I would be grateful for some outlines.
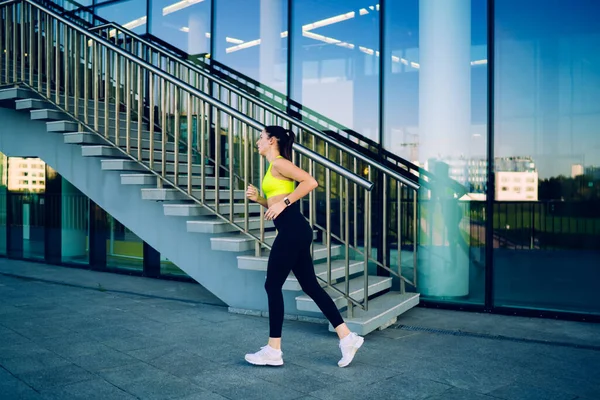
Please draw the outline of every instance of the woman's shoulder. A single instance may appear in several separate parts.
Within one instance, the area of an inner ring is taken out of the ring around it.
[[[271,164],[276,167],[279,166],[284,165],[291,164],[291,161],[288,160],[282,156],[277,156],[272,162]]]

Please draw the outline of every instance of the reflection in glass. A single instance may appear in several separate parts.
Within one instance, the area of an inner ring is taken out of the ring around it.
[[[205,0],[179,1],[181,0],[152,0],[151,7],[149,33],[178,48],[189,54],[193,57],[206,53],[210,53],[211,11],[211,1]]]
[[[95,7],[95,14],[100,17],[111,22],[114,22],[135,33],[140,34],[146,33],[147,29],[147,5],[146,0],[126,0],[128,1],[109,2],[108,4]]]
[[[7,187],[7,167],[8,165],[7,158],[4,154],[0,153],[0,255],[7,255]]]
[[[577,8],[568,0],[547,1],[539,0],[526,1],[504,0],[496,3],[495,147],[496,190],[493,225],[494,231],[494,305],[554,310],[600,313],[600,299],[596,290],[600,275],[600,136],[600,28],[596,17],[600,12],[600,3],[590,0],[577,1]]]
[[[62,262],[84,263],[89,263],[89,199],[69,182],[62,178],[61,186],[62,190],[61,201],[61,217],[62,221],[61,230]]]
[[[292,79],[291,96],[293,100],[375,141],[379,141],[378,123],[379,107],[379,57],[379,6],[356,0],[335,2],[326,2],[314,0],[293,1],[292,18]]]
[[[486,30],[486,12],[484,0],[463,1],[408,0],[386,3],[384,77],[384,125],[383,144],[386,149],[420,166],[429,172],[429,177],[421,175],[423,189],[420,195],[420,239],[418,269],[418,290],[424,298],[440,301],[453,301],[482,303],[484,299],[484,277],[483,264],[485,251],[483,209],[485,190],[487,160],[486,151]]]
[[[216,60],[265,85],[283,93],[287,93],[287,45],[288,41],[287,14],[287,2],[279,0],[215,0],[216,14],[216,47],[214,51]]]
[[[44,259],[45,229],[45,163],[39,158],[8,157],[8,164],[7,188],[9,192],[8,211],[11,215],[11,243],[9,244],[11,252],[25,258]]]
[[[107,262],[108,267],[123,269],[143,270],[143,242],[140,238],[118,221],[111,216],[107,214],[109,234],[106,242]]]

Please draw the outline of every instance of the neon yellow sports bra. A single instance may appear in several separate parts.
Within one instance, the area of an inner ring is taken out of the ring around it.
[[[272,164],[271,162],[263,179],[262,184],[262,189],[267,199],[274,196],[284,194],[288,194],[293,192],[295,188],[295,182],[287,180],[276,178],[271,173]],[[276,158],[283,158],[281,155]]]

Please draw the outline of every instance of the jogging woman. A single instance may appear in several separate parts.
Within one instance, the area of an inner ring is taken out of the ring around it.
[[[246,194],[249,199],[264,206],[267,210],[264,215],[266,220],[273,220],[278,233],[272,247],[269,257],[265,287],[268,298],[269,320],[270,333],[267,345],[258,352],[244,356],[250,364],[276,366],[283,365],[281,346],[281,338],[284,315],[284,305],[282,287],[291,270],[293,271],[303,291],[312,298],[335,329],[340,340],[339,346],[343,356],[338,363],[341,368],[349,365],[358,349],[363,345],[364,338],[349,330],[332,299],[317,282],[310,250],[313,234],[312,228],[301,213],[298,201],[316,188],[318,184],[312,176],[291,162],[292,148],[295,136],[293,132],[278,126],[267,126],[261,134],[257,144],[259,154],[267,159],[270,164],[262,182],[262,189],[266,198],[261,197],[256,187],[249,185]]]

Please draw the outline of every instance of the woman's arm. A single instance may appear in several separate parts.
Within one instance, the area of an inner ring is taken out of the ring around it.
[[[261,205],[266,208],[268,208],[268,204],[267,199],[266,199],[262,197],[258,194],[258,190],[255,186],[251,185],[248,185],[246,193],[246,195],[248,199]]]

